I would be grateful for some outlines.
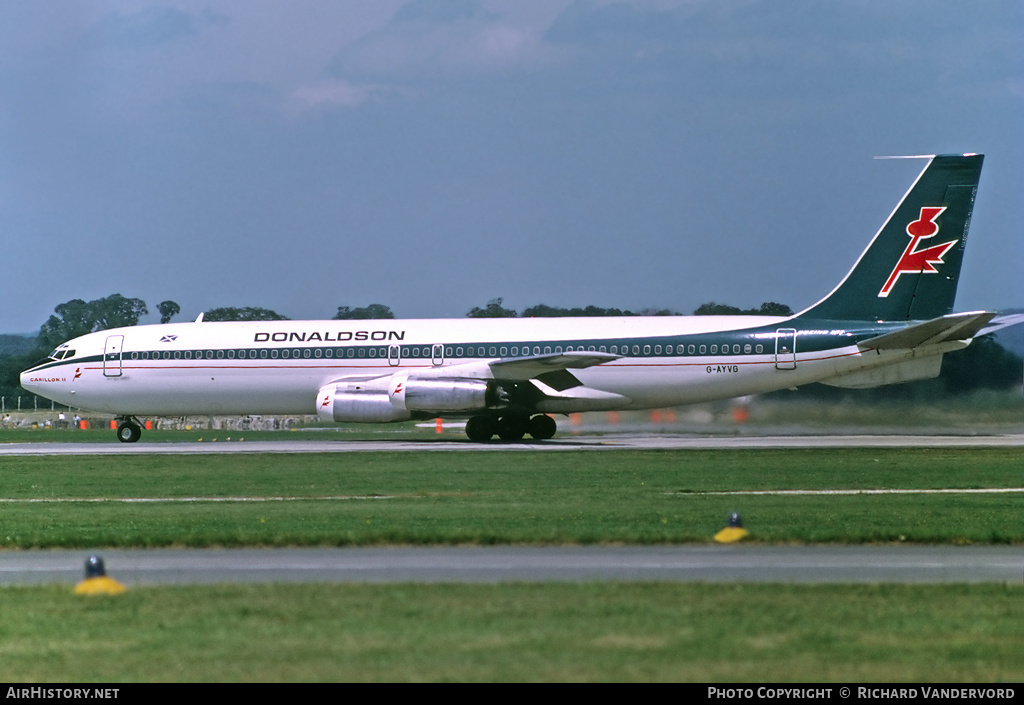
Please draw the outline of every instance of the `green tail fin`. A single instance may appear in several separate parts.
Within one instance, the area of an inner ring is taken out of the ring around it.
[[[797,316],[804,318],[852,320],[925,320],[945,315],[952,310],[984,155],[942,155],[933,157],[844,280],[826,298]]]

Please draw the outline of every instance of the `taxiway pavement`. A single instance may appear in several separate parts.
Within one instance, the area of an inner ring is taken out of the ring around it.
[[[827,546],[701,545],[691,546],[446,547],[230,549],[162,549],[56,550],[0,552],[0,584],[74,584],[83,578],[86,559],[93,554],[103,558],[109,575],[128,586],[139,585],[293,582],[353,583],[420,582],[453,582],[482,583],[556,581],[768,582],[791,583],[1021,583],[1024,576],[1024,546]]]

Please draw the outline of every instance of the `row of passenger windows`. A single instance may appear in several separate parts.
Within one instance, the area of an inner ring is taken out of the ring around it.
[[[563,346],[543,346],[524,347],[488,346],[468,347],[466,355],[470,357],[499,356],[521,356],[569,352],[597,352],[636,356],[702,354],[729,354],[730,345],[664,345],[635,345],[568,346],[563,350]],[[763,353],[765,347],[761,344],[754,345],[748,344],[733,344],[730,349],[733,354]],[[463,347],[456,347],[453,355],[459,357],[463,356]],[[452,347],[446,349],[446,356],[452,356]]]
[[[639,356],[653,356],[707,354],[760,354],[764,352],[762,344],[706,345],[634,345],[592,346],[536,346],[449,346],[444,348],[444,357],[514,357],[567,352],[595,352]],[[298,359],[323,358],[389,358],[389,347],[360,346],[343,348],[262,349],[175,351],[143,351],[130,353],[130,360],[186,359]],[[390,358],[423,358],[440,357],[440,346],[393,346],[390,351]]]

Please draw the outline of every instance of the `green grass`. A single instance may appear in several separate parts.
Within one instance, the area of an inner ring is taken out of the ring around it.
[[[60,587],[0,589],[0,678],[6,682],[90,682],[459,681],[936,682],[1020,682],[1024,675],[1020,651],[1019,617],[1024,589],[1006,586],[856,586],[557,583],[544,585],[296,585],[136,588],[116,597],[79,597]]]
[[[578,584],[433,585],[293,584],[134,588],[117,597],[75,597],[67,586],[0,588],[0,682],[422,681],[987,682],[1021,680],[1019,617],[1024,591],[1019,585],[792,585],[593,582]],[[2,548],[137,546],[343,545],[469,543],[707,543],[731,511],[741,511],[755,542],[838,542],[1023,543],[1019,495],[717,496],[703,492],[766,489],[1024,487],[1024,467],[1019,449],[728,450],[280,454],[0,457],[0,500],[0,524]],[[295,501],[160,502],[124,503],[112,498],[290,498]]]
[[[703,492],[772,489],[988,488],[1024,486],[1024,464],[1019,449],[979,449],[711,450],[631,451],[364,453],[316,454],[0,457],[0,548],[181,546],[562,543],[673,543],[709,541],[733,510],[741,513],[754,542],[901,542],[954,543],[1024,543],[1019,494],[940,494],[784,496],[712,495]],[[112,501],[74,502],[70,499],[160,498],[177,501],[134,503]],[[289,501],[179,501],[230,497]]]

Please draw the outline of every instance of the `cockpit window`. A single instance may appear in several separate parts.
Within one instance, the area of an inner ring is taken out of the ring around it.
[[[76,349],[68,349],[66,345],[62,345],[49,354],[48,358],[57,361],[72,357],[76,354]]]

